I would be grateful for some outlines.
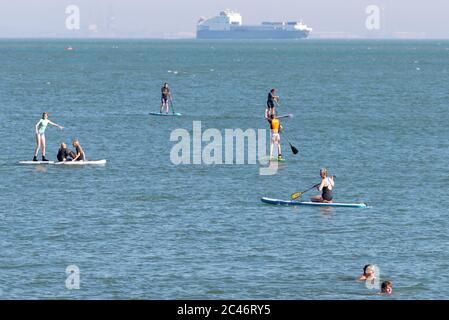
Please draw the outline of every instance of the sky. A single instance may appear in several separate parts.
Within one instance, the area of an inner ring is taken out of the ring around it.
[[[449,0],[428,0],[424,1],[410,0],[280,0],[69,0],[0,0],[0,37],[116,37],[139,38],[173,38],[194,37],[197,22],[200,17],[211,17],[228,8],[240,12],[243,17],[243,24],[259,24],[263,21],[291,21],[301,20],[314,29],[311,36],[318,38],[322,37],[365,38],[449,38]],[[70,5],[77,5],[80,13],[80,29],[70,30],[66,26],[66,7]],[[380,9],[378,29],[370,30],[366,26],[367,15],[366,10],[368,5],[375,5]]]

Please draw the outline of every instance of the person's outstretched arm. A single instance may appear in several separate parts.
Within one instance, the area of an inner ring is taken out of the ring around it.
[[[64,127],[59,125],[60,124],[57,124],[49,120],[49,124],[50,124],[57,127],[62,130]]]

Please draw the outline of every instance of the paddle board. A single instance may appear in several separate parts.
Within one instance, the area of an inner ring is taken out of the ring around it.
[[[169,114],[165,113],[155,112],[150,112],[149,115],[156,116],[182,116],[182,114],[180,113],[167,113]]]
[[[104,160],[95,160],[77,161],[70,161],[56,162],[53,164],[58,165],[102,165],[106,164],[107,160],[103,159]]]
[[[261,200],[261,201],[268,204],[276,205],[299,206],[307,206],[330,207],[339,207],[360,208],[366,208],[368,207],[366,203],[325,203],[305,201],[282,200],[265,197],[264,196]]]
[[[106,164],[107,160],[103,159],[104,160],[97,160],[77,161],[65,161],[61,162],[49,161],[20,161],[19,164],[30,165],[102,165]]]
[[[270,156],[264,156],[259,159],[260,162],[284,162],[286,161],[285,158],[283,158],[280,160],[276,157],[271,157],[270,159]]]
[[[19,161],[19,164],[30,165],[50,165],[56,163],[53,161]]]

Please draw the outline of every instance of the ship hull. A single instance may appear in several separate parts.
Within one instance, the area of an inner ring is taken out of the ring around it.
[[[309,33],[304,31],[267,30],[262,31],[244,30],[217,31],[204,30],[197,30],[197,39],[245,39],[249,40],[254,39],[300,39],[307,38]]]

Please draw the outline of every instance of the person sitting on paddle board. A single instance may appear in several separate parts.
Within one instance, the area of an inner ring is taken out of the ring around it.
[[[60,147],[58,151],[57,158],[59,162],[66,161],[71,161],[71,159],[69,159],[70,155],[70,153],[67,147],[66,143],[61,143]]]
[[[333,198],[333,192],[332,192],[334,185],[334,177],[328,177],[328,173],[327,169],[324,168],[320,169],[320,175],[322,179],[322,180],[318,187],[317,186],[318,191],[322,191],[322,195],[318,195],[311,198],[312,203],[313,202],[318,202],[331,203]]]
[[[38,161],[37,158],[38,153],[40,148],[42,147],[42,161],[49,161],[45,158],[46,148],[45,131],[48,125],[49,124],[57,127],[61,129],[65,128],[61,126],[55,123],[54,123],[48,119],[48,112],[43,112],[42,117],[35,127],[36,139],[37,146],[36,147],[33,159],[33,161]]]
[[[277,103],[279,100],[279,96],[277,96],[275,95],[276,91],[276,89],[272,88],[268,94],[267,101],[267,107],[265,113],[265,118],[269,120],[271,115],[276,115],[275,102]]]
[[[269,119],[267,120],[270,124],[271,135],[270,150],[270,160],[272,159],[273,155],[273,148],[275,144],[277,145],[278,153],[278,160],[283,160],[281,149],[280,132],[280,130],[283,128],[281,127],[279,119],[276,118],[274,114],[271,114]]]
[[[161,102],[160,113],[164,112],[163,111],[164,106],[165,106],[166,110],[167,115],[169,111],[169,104],[168,102],[171,96],[170,90],[167,83],[164,83],[163,87],[161,89]]]
[[[81,161],[86,160],[85,154],[78,140],[73,140],[72,144],[75,148],[76,150],[75,152],[71,151],[70,150],[69,154],[72,158],[72,161]]]

